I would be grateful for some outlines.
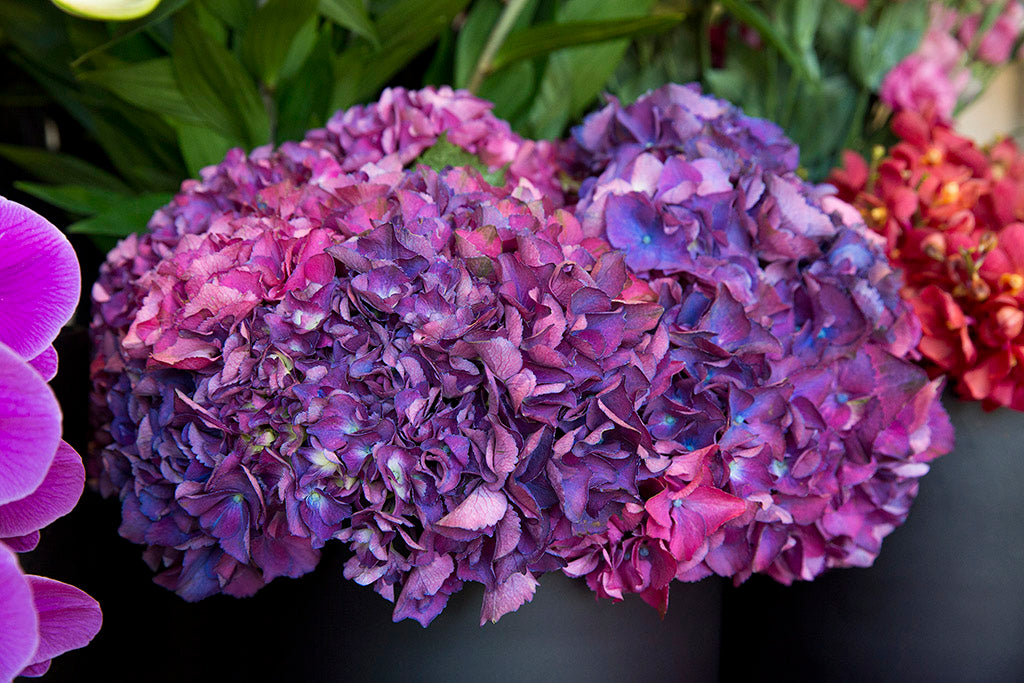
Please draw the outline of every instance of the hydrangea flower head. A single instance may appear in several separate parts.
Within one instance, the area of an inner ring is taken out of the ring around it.
[[[395,617],[430,622],[466,580],[485,585],[482,620],[494,620],[533,597],[537,575],[563,565],[554,544],[602,528],[609,517],[639,499],[637,478],[650,448],[636,410],[646,397],[661,348],[651,336],[662,309],[654,302],[631,299],[623,259],[601,240],[585,238],[576,220],[523,176],[513,186],[493,187],[473,170],[403,170],[403,154],[371,154],[360,169],[350,171],[337,148],[313,144],[267,153],[265,168],[288,177],[236,192],[229,183],[253,170],[253,160],[210,174],[205,188],[189,187],[171,208],[154,218],[149,236],[126,240],[111,254],[95,289],[95,399],[101,424],[99,466],[102,487],[123,499],[123,536],[148,546],[146,556],[161,583],[194,600],[219,591],[246,596],[278,575],[297,576],[312,569],[325,542],[339,538],[354,551],[344,574],[395,601]],[[220,208],[211,215],[178,211],[201,201]]]
[[[869,565],[876,556],[883,537],[903,521],[928,461],[951,449],[951,426],[937,399],[941,386],[905,359],[920,335],[915,317],[899,297],[899,279],[884,257],[881,240],[865,229],[858,213],[824,188],[803,182],[768,149],[791,149],[784,137],[749,132],[766,129],[692,88],[668,86],[625,108],[615,103],[588,118],[574,134],[596,176],[583,184],[576,212],[586,235],[605,239],[625,253],[626,264],[645,282],[665,312],[659,326],[670,342],[641,415],[655,447],[641,489],[643,503],[629,503],[604,532],[570,541],[564,549],[570,575],[585,576],[597,594],[617,599],[633,591],[664,610],[670,579],[693,580],[713,573],[741,580],[758,571],[784,582],[811,579],[829,567]],[[608,122],[658,120],[651,130],[672,130],[724,110],[737,124],[700,144],[641,145]]]
[[[0,300],[4,305],[0,314],[0,626],[0,680],[9,680],[17,675],[38,676],[47,671],[52,657],[87,644],[99,629],[101,618],[97,602],[76,588],[47,578],[23,574],[16,553],[29,551],[38,544],[41,529],[72,510],[82,493],[85,476],[81,458],[61,438],[61,412],[55,396],[46,382],[56,374],[57,358],[51,343],[76,308],[81,280],[74,250],[57,228],[25,207],[0,197]]]

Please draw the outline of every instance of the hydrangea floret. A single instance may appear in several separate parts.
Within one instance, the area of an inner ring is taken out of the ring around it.
[[[85,475],[81,458],[61,437],[61,412],[55,396],[47,383],[57,372],[57,355],[51,343],[74,312],[79,297],[80,273],[72,246],[56,227],[28,208],[0,196],[0,300],[5,304],[0,311],[0,681],[8,681],[17,676],[39,676],[47,671],[54,656],[87,644],[98,632],[102,618],[96,601],[76,588],[48,578],[24,574],[17,555],[34,549],[40,540],[40,530],[72,510],[82,493]]]
[[[832,195],[833,189],[804,183],[795,173],[797,151],[773,124],[747,117],[727,103],[701,94],[695,86],[669,85],[625,107],[613,101],[574,131],[578,168],[589,168],[576,209],[585,236],[602,238],[625,253],[626,264],[665,311],[657,334],[667,334],[668,348],[652,380],[651,399],[641,407],[641,418],[654,446],[641,475],[641,502],[629,502],[601,533],[571,539],[562,549],[571,576],[584,576],[598,595],[617,599],[634,592],[664,611],[672,578],[689,581],[716,574],[742,581],[757,571],[783,581],[810,580],[829,567],[869,566],[877,555],[883,538],[904,520],[929,461],[951,449],[952,429],[938,399],[942,387],[907,359],[919,339],[918,321],[899,295],[900,279],[885,259],[882,240],[866,229],[858,212]]]
[[[1024,156],[1012,140],[1004,139],[982,149],[946,125],[908,112],[895,118],[892,129],[901,141],[887,152],[881,150],[871,163],[851,151],[844,156],[845,168],[833,173],[832,179],[843,197],[858,207],[869,225],[884,238],[891,261],[904,271],[905,285],[903,292],[922,322],[923,336],[918,348],[933,375],[945,374],[952,378],[961,397],[982,401],[986,408],[1005,406],[1024,411],[1024,264],[1024,192]]]

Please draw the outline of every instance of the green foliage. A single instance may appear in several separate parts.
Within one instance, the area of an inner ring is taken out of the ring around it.
[[[506,181],[506,173],[504,168],[492,172],[475,156],[448,141],[446,136],[442,135],[434,145],[427,149],[414,161],[413,165],[425,165],[440,172],[448,168],[466,166],[471,167],[479,171],[485,180],[492,185],[499,186],[504,185]]]
[[[524,136],[554,138],[563,136],[608,88],[627,101],[663,83],[699,79],[707,90],[736,102],[750,113],[778,120],[803,147],[803,163],[817,176],[830,166],[844,143],[867,144],[877,132],[864,122],[874,120],[870,104],[882,76],[917,45],[927,19],[926,0],[873,1],[868,12],[858,13],[837,0],[341,0],[164,0],[152,15],[122,24],[85,21],[66,15],[43,0],[0,0],[0,47],[7,59],[39,84],[40,93],[67,110],[92,148],[103,152],[86,160],[33,148],[0,145],[0,155],[43,183],[21,183],[19,188],[80,218],[74,230],[110,237],[141,229],[149,211],[178,187],[181,180],[222,159],[227,150],[300,139],[308,129],[323,126],[333,111],[376,98],[385,85],[449,84],[473,88]],[[434,166],[470,162],[446,142],[427,151],[419,161]],[[724,62],[712,64],[711,28],[723,30],[728,47]],[[760,36],[761,47],[748,45],[750,27]]]

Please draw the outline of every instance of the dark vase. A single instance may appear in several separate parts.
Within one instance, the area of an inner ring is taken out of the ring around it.
[[[976,404],[948,398],[944,401],[956,430],[956,450],[935,462],[921,482],[919,495],[904,526],[894,531],[884,543],[880,557],[871,568],[832,571],[813,582],[785,587],[759,576],[736,589],[728,588],[724,593],[722,673],[723,680],[770,679],[779,680],[1024,681],[1024,423],[1024,413],[1001,409],[987,414]]]

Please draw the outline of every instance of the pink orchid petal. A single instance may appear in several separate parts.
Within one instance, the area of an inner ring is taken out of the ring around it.
[[[35,371],[6,346],[0,343],[0,505],[20,499],[32,493],[42,482],[54,458],[61,435],[61,415],[59,406],[51,389]]]
[[[0,506],[0,537],[23,536],[43,528],[71,511],[79,499],[84,488],[85,472],[81,458],[68,444],[62,441],[57,448],[56,455],[48,472],[41,485],[32,493],[24,498]]]
[[[30,663],[38,644],[38,620],[33,603],[32,592],[15,556],[4,544],[0,543],[0,680],[9,681]]]
[[[17,553],[29,552],[37,547],[40,540],[40,533],[38,530],[25,535],[13,537],[0,538],[0,543],[4,544],[13,551]]]
[[[54,339],[62,326],[71,318],[79,299],[81,278],[76,255],[69,242],[56,227],[28,208],[0,197],[0,299],[4,304],[0,309],[0,340],[24,359],[31,359],[39,355]]]
[[[89,643],[98,632],[102,623],[102,616],[98,603],[84,592],[74,587],[49,578],[29,575],[28,580],[39,621],[39,643],[32,660],[31,665],[41,664],[67,651],[83,647]]]
[[[41,375],[44,380],[48,382],[53,379],[56,375],[58,367],[58,356],[56,351],[52,345],[45,348],[41,353],[30,360],[29,364]]]

